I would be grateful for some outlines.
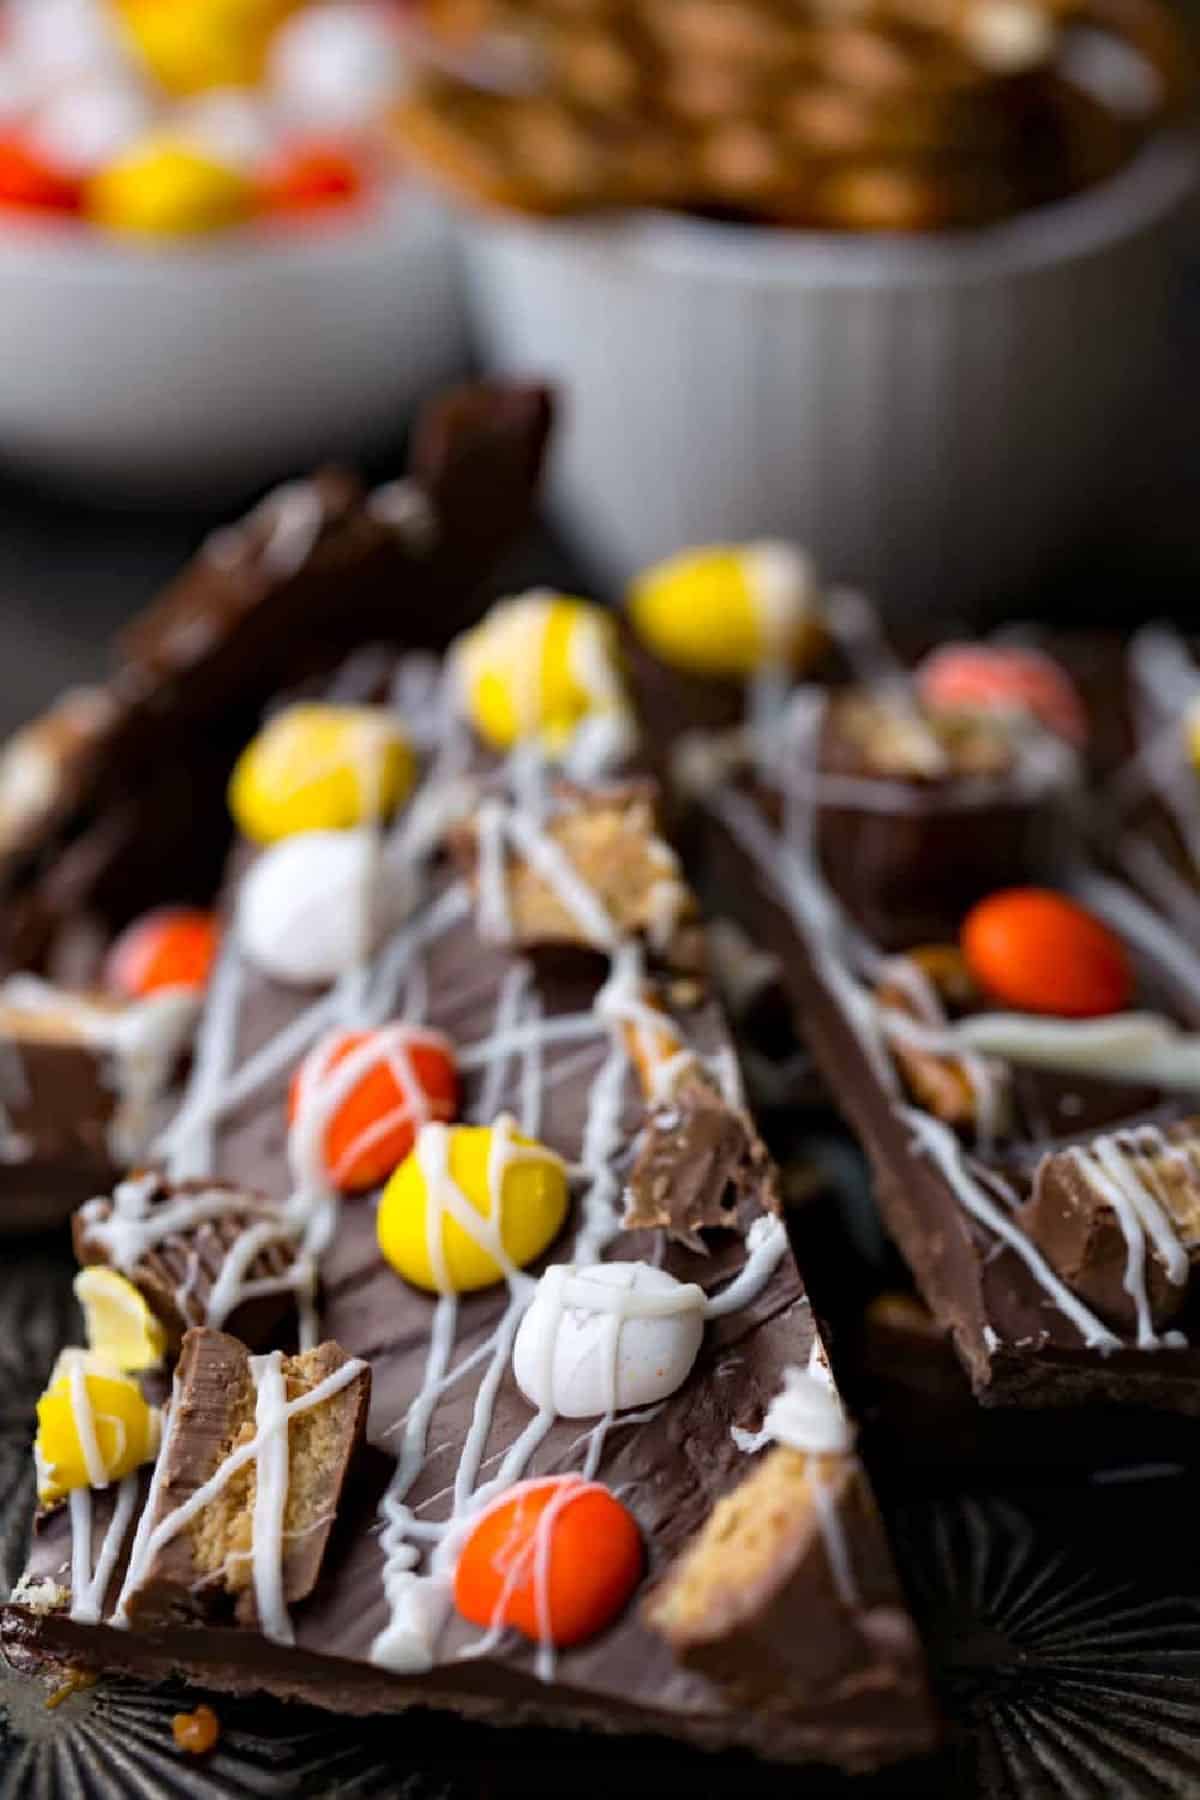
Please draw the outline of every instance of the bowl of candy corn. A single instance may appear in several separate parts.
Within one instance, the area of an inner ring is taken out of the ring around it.
[[[9,466],[101,493],[210,497],[247,488],[318,456],[358,455],[400,430],[411,404],[460,364],[463,338],[452,249],[441,208],[403,169],[389,136],[389,109],[406,78],[406,40],[401,7],[364,0],[0,0],[0,320],[10,369],[0,397],[0,459]]]

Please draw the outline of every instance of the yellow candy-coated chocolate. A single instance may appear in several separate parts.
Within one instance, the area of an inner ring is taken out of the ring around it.
[[[428,1233],[435,1219],[440,1221],[447,1291],[466,1293],[504,1280],[505,1271],[487,1248],[431,1197],[426,1172],[428,1152],[426,1133],[443,1133],[449,1179],[483,1220],[492,1219],[497,1196],[500,1210],[500,1241],[511,1264],[522,1268],[547,1249],[563,1226],[569,1199],[566,1173],[560,1160],[541,1145],[504,1126],[425,1126],[414,1149],[392,1175],[381,1197],[377,1217],[378,1240],[383,1256],[404,1279],[429,1292],[441,1291]],[[507,1145],[496,1159],[496,1131],[506,1131]],[[498,1197],[492,1189],[499,1160]]]
[[[81,1270],[74,1282],[75,1296],[83,1312],[89,1349],[110,1360],[120,1370],[130,1373],[154,1369],[161,1365],[166,1351],[166,1333],[137,1288],[116,1270],[95,1265]]]
[[[381,708],[309,703],[292,706],[277,714],[242,752],[230,781],[229,805],[242,833],[263,845],[301,832],[348,829],[390,814],[406,799],[415,778],[415,761],[410,744],[395,716]]]
[[[505,751],[524,739],[540,738],[549,751],[560,750],[576,728],[589,714],[616,711],[625,704],[618,668],[616,636],[612,620],[597,606],[569,596],[536,592],[498,603],[460,643],[458,654],[462,696],[465,711],[481,737],[496,750]]]
[[[1200,699],[1189,707],[1185,723],[1185,730],[1188,753],[1196,769],[1200,773]]]
[[[81,1357],[81,1406],[90,1412],[100,1463],[107,1481],[116,1482],[156,1456],[161,1435],[159,1413],[146,1402],[136,1382],[106,1367],[102,1358]],[[54,1504],[72,1490],[92,1485],[77,1414],[73,1380],[69,1366],[64,1373],[56,1373],[37,1405],[36,1458],[39,1472],[38,1497],[43,1504]]]
[[[135,146],[97,173],[85,189],[85,211],[95,222],[115,232],[150,238],[200,234],[229,228],[249,216],[253,197],[251,183],[238,171],[182,143],[155,137]]]
[[[117,11],[126,41],[153,77],[172,94],[189,94],[213,87],[242,87],[257,84],[263,73],[271,32],[295,5],[295,0],[118,0]]]
[[[628,599],[628,612],[639,637],[659,659],[702,676],[744,678],[769,665],[800,667],[823,638],[812,567],[805,554],[786,544],[766,542],[742,545],[702,547],[684,551],[646,570],[633,582]]]

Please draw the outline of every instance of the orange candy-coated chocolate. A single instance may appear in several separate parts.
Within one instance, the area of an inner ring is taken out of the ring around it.
[[[128,999],[142,998],[168,988],[187,988],[199,991],[206,987],[219,946],[219,929],[215,914],[199,909],[182,907],[157,909],[140,917],[124,930],[112,946],[106,965],[107,986]]]
[[[63,213],[79,212],[82,202],[82,185],[64,172],[55,168],[18,137],[0,135],[0,206]]]
[[[339,1032],[317,1044],[296,1073],[290,1091],[289,1120],[294,1126],[303,1104],[322,1105],[322,1091],[349,1054],[371,1047],[362,1070],[345,1095],[337,1101],[324,1134],[323,1157],[326,1174],[340,1192],[361,1192],[381,1184],[408,1155],[420,1125],[428,1121],[452,1122],[458,1112],[459,1082],[451,1046],[440,1034],[393,1024],[370,1031]]]
[[[1016,888],[995,893],[978,904],[966,918],[961,933],[962,948],[973,976],[990,996],[1017,1010],[1073,1017],[1104,1016],[1127,1006],[1133,990],[1133,974],[1124,946],[1105,924],[1076,902],[1057,892],[1035,888]]]
[[[935,709],[1023,710],[1038,720],[1047,729],[1079,747],[1087,740],[1087,721],[1082,701],[1070,677],[1052,658],[1037,650],[1016,646],[961,643],[945,645],[927,658],[916,675],[918,689],[925,703]]]
[[[573,1475],[524,1481],[483,1512],[468,1538],[456,1567],[454,1597],[457,1611],[483,1628],[509,1626],[531,1640],[566,1647],[597,1635],[624,1609],[641,1576],[644,1555],[638,1526],[627,1508],[602,1486]]]
[[[210,1706],[201,1703],[192,1713],[179,1713],[172,1717],[172,1733],[176,1747],[187,1754],[204,1755],[212,1751],[220,1737],[220,1724],[217,1716]]]
[[[358,159],[338,144],[318,141],[296,144],[269,174],[264,185],[265,203],[271,211],[286,214],[303,214],[352,202],[362,193],[364,185],[363,169]]]

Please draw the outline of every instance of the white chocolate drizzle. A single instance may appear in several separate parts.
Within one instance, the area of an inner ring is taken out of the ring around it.
[[[1155,1164],[1173,1160],[1185,1163],[1189,1174],[1194,1173],[1187,1148],[1173,1144],[1153,1125],[1096,1137],[1088,1145],[1072,1147],[1063,1153],[1075,1162],[1083,1179],[1104,1198],[1114,1214],[1126,1243],[1126,1267],[1122,1284],[1134,1303],[1137,1325],[1137,1341],[1139,1348],[1180,1347],[1187,1342],[1178,1331],[1159,1336],[1153,1328],[1146,1283],[1146,1260],[1149,1253],[1157,1256],[1170,1283],[1182,1287],[1191,1272],[1188,1256],[1173,1227]]]
[[[137,1473],[123,1478],[117,1489],[116,1500],[93,1568],[91,1559],[93,1523],[92,1488],[73,1489],[69,1496],[72,1538],[70,1618],[80,1623],[98,1623],[102,1616],[104,1600],[136,1506],[139,1484]]]
[[[89,1485],[71,1489],[67,1495],[71,1530],[71,1618],[86,1623],[99,1622],[104,1599],[135,1508],[140,1480],[135,1471],[120,1481],[114,1506],[93,1568],[93,1491],[104,1491],[112,1482],[100,1447],[98,1425],[105,1422],[112,1431],[114,1464],[119,1464],[126,1447],[125,1423],[117,1416],[96,1412],[86,1378],[90,1370],[87,1352],[66,1351],[58,1367],[65,1370],[72,1421]],[[53,1475],[53,1468],[43,1464],[38,1451],[39,1482]],[[150,1412],[151,1434],[162,1429],[157,1414]],[[121,1379],[115,1370],[107,1372],[112,1379]]]
[[[833,1382],[832,1373],[819,1338],[814,1336],[806,1369],[790,1366],[783,1371],[783,1387],[766,1408],[761,1429],[754,1434],[734,1425],[730,1432],[735,1443],[745,1454],[754,1454],[773,1443],[808,1457],[808,1472],[829,1565],[840,1600],[851,1610],[860,1606],[860,1596],[846,1535],[818,1459],[829,1456],[853,1461],[855,1434]]]
[[[971,1169],[967,1156],[951,1130],[930,1114],[916,1107],[898,1106],[898,1115],[910,1126],[916,1144],[940,1170],[966,1211],[1017,1254],[1043,1290],[1079,1333],[1085,1345],[1099,1349],[1103,1355],[1121,1347],[1121,1340],[1060,1280],[1027,1234],[994,1202]]]
[[[204,1187],[196,1192],[177,1194],[156,1204],[158,1180],[154,1175],[130,1177],[115,1188],[110,1202],[91,1200],[79,1212],[88,1237],[103,1249],[110,1266],[131,1277],[143,1259],[173,1237],[195,1231],[203,1238],[205,1227],[234,1216],[246,1222],[227,1247],[222,1248],[220,1265],[211,1283],[203,1315],[198,1319],[193,1293],[198,1271],[199,1242],[189,1277],[175,1295],[181,1314],[188,1320],[218,1329],[244,1300],[291,1289],[302,1295],[311,1283],[311,1272],[300,1252],[280,1275],[250,1279],[249,1272],[261,1252],[273,1243],[293,1243],[295,1232],[284,1215],[276,1208],[236,1188]],[[210,1249],[222,1241],[210,1232]]]

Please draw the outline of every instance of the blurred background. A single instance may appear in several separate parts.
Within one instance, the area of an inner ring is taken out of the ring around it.
[[[406,427],[421,396],[474,366],[552,377],[565,397],[543,531],[513,576],[554,575],[612,594],[642,565],[687,543],[780,534],[809,544],[829,579],[862,583],[896,616],[932,620],[1041,616],[1088,626],[1192,609],[1200,567],[1200,164],[1194,127],[1194,16],[1174,0],[220,0],[0,0],[0,731],[103,668],[106,641],[217,525],[280,479],[341,458],[383,477],[401,467]]]

